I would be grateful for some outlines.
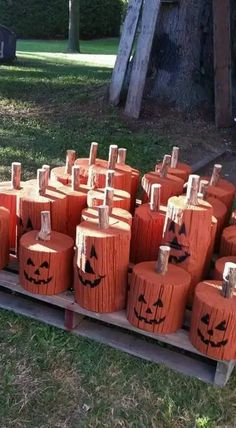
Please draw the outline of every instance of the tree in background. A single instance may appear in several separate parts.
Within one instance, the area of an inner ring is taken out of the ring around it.
[[[79,0],[69,0],[69,18],[68,39],[68,51],[72,53],[78,53],[80,52],[79,33],[79,26],[80,28],[79,22],[80,18],[79,7]]]

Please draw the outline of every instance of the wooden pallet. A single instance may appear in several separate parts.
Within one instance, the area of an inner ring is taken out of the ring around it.
[[[46,323],[72,332],[77,335],[89,338],[149,361],[162,364],[176,371],[199,379],[205,382],[223,387],[227,382],[235,365],[235,361],[228,362],[218,361],[205,357],[192,346],[188,338],[188,331],[183,328],[174,334],[164,335],[158,335],[142,331],[132,326],[126,319],[125,311],[121,311],[110,314],[100,314],[87,311],[74,302],[74,298],[72,292],[67,292],[54,296],[45,296],[29,293],[18,284],[18,274],[11,271],[0,271],[0,308],[12,311]]]

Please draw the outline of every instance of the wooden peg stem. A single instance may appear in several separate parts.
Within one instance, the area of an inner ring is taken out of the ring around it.
[[[171,159],[171,168],[176,168],[177,166],[179,155],[179,147],[175,147],[177,146],[173,147]]]
[[[20,189],[21,177],[21,163],[17,162],[13,162],[11,166],[11,185],[13,189],[18,190]]]
[[[200,177],[197,175],[190,175],[189,178],[187,187],[186,198],[186,203],[190,205],[198,205],[198,193]]]
[[[160,176],[162,177],[166,177],[168,170],[169,167],[171,163],[171,156],[169,155],[165,155],[163,161],[160,171]]]
[[[97,179],[96,172],[93,166],[90,166],[88,170],[88,179],[87,184],[90,189],[95,189],[97,186]]]
[[[109,150],[108,168],[114,170],[116,165],[118,154],[118,146],[116,145],[110,145]]]
[[[236,284],[236,264],[231,262],[226,262],[225,265],[223,275],[223,282],[222,286],[221,295],[226,298],[232,298],[234,293],[234,291]]]
[[[168,264],[170,252],[170,247],[166,246],[160,246],[159,250],[157,263],[156,265],[156,269],[157,273],[164,275],[167,273],[168,269]]]
[[[232,225],[236,225],[236,211],[235,209],[232,213],[231,218],[231,220],[230,224]]]
[[[41,211],[41,229],[38,234],[36,238],[38,240],[40,240],[49,241],[51,237],[51,224],[50,211]]]
[[[209,183],[209,181],[205,180],[200,180],[199,191],[199,193],[203,194],[203,199],[205,199],[207,195],[207,190]]]
[[[124,164],[126,163],[126,159],[127,149],[125,148],[119,148],[118,151],[118,159],[117,163],[120,164]]]
[[[107,205],[109,208],[109,215],[111,215],[112,211],[113,200],[114,194],[114,188],[108,187],[105,188],[104,199],[104,205]]]
[[[106,186],[104,187],[114,187],[114,181],[115,171],[113,170],[109,170],[107,171],[106,180]]]
[[[102,206],[98,206],[99,220],[99,228],[102,229],[108,229],[109,227],[109,207],[106,205],[100,205]]]
[[[215,164],[214,167],[210,182],[211,187],[212,186],[216,186],[218,183],[220,179],[222,169],[222,165],[220,164]]]
[[[74,165],[76,158],[76,154],[75,150],[67,150],[66,159],[66,164],[65,173],[71,175],[72,173],[72,166]]]
[[[96,142],[92,142],[91,145],[90,149],[89,162],[89,166],[94,165],[96,162],[98,147],[98,143]]]
[[[153,184],[151,188],[151,189],[150,208],[152,212],[153,211],[158,212],[160,209],[160,199],[161,185],[159,184]]]
[[[37,183],[39,194],[43,196],[45,194],[47,186],[47,171],[43,169],[38,169],[37,172]]]
[[[50,166],[45,164],[46,165],[41,166],[43,167],[41,168],[45,170],[47,174],[46,175],[46,186],[47,188],[49,183],[50,177]]]
[[[80,187],[80,167],[78,165],[74,165],[72,168],[72,191],[79,191]]]

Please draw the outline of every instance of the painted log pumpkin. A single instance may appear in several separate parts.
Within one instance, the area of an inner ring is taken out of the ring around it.
[[[121,208],[128,211],[130,210],[130,205],[131,201],[129,193],[123,190],[118,189],[114,189],[114,195],[112,205],[112,207],[117,208]],[[89,191],[87,197],[87,203],[88,207],[93,207],[102,205],[104,202],[105,188],[101,188],[103,189],[99,189],[91,190]]]
[[[130,226],[132,226],[132,216],[130,212],[126,210],[124,210],[120,208],[113,208],[111,213],[109,217],[109,222],[112,224],[116,224],[118,219],[118,221],[122,221],[126,223]],[[82,211],[82,215],[81,216],[83,221],[93,222],[94,223],[98,224],[98,218],[99,214],[98,211],[98,207],[92,207],[90,208],[86,208]]]
[[[189,296],[189,303],[191,303],[195,286],[201,280],[206,268],[207,259],[209,256],[209,249],[212,244],[212,218],[213,210],[210,204],[204,200],[198,199],[199,176],[190,175],[187,190],[186,196],[173,197],[169,199],[165,224],[163,243],[171,247],[170,258],[170,262],[176,264],[185,269],[190,273],[192,278]]]
[[[63,183],[61,184],[67,185],[71,184],[72,172],[72,168],[75,163],[76,157],[76,152],[73,150],[67,150],[66,155],[66,162],[65,166],[61,166],[53,168],[51,171],[51,181],[52,185],[54,185],[58,182]],[[85,179],[84,184],[86,184],[86,180]]]
[[[99,206],[99,224],[88,222],[82,222],[77,228],[77,237],[76,241],[77,251],[77,265],[78,281],[75,285],[75,299],[81,306],[89,310],[101,313],[117,311],[125,308],[126,302],[130,238],[130,226],[126,223],[117,221],[114,225],[109,225],[108,214],[108,206]],[[104,208],[106,211],[106,217],[104,222],[103,216]]]
[[[223,231],[221,238],[220,247],[220,253],[219,251],[220,256],[236,256],[236,228],[235,224],[230,226],[226,227]]]
[[[151,192],[151,204],[142,204],[136,209],[133,221],[132,228],[131,244],[130,259],[132,263],[139,263],[143,261],[151,261],[157,259],[158,252],[162,241],[166,212],[166,207],[160,206],[161,192],[161,185],[157,184],[153,184]]]
[[[9,261],[9,250],[10,252],[9,238],[10,218],[10,214],[9,210],[3,207],[0,207],[0,269],[6,267]]]
[[[230,275],[226,275],[224,270],[223,291],[222,288],[222,281],[206,281],[199,283],[196,287],[190,327],[190,342],[201,352],[212,358],[223,360],[228,360],[235,359],[236,351],[236,295],[227,290]],[[234,273],[233,288],[235,287],[236,278]],[[229,263],[235,271],[236,265]]]
[[[218,280],[220,280],[219,281],[223,279],[223,275],[225,264],[228,262],[236,264],[236,256],[224,256],[226,257],[221,257],[216,260],[214,269],[213,274],[213,279]]]
[[[170,166],[168,168],[168,174],[170,174],[178,177],[184,180],[185,183],[186,181],[187,183],[189,175],[193,172],[192,171],[191,167],[187,164],[185,163],[179,162],[179,148],[177,147],[173,147]],[[156,172],[160,171],[162,167],[162,163],[158,163],[155,168]]]
[[[74,242],[72,238],[66,235],[56,232],[51,232],[50,225],[50,212],[41,212],[42,220],[42,224],[41,231],[32,231],[23,235],[20,241],[19,255],[20,269],[19,276],[21,286],[31,293],[47,295],[53,295],[67,290],[72,285],[73,277],[73,261],[74,249],[73,251]]]
[[[155,261],[143,262],[134,266],[131,278],[130,290],[128,294],[127,315],[128,321],[133,325],[138,328],[149,332],[162,334],[173,333],[179,329],[182,325],[190,282],[191,278],[190,274],[181,268],[168,263],[168,252],[167,255],[167,262],[164,271],[157,267]],[[162,253],[167,247],[160,247],[159,258],[163,257]]]
[[[142,203],[146,203],[150,201],[151,192],[151,188],[153,184],[159,184],[162,186],[161,199],[161,205],[167,205],[168,199],[172,196],[177,195],[181,195],[183,192],[184,181],[180,178],[173,175],[167,173],[168,168],[171,160],[171,156],[165,155],[162,166],[161,170],[158,172],[150,172],[145,174],[142,179],[142,189],[143,187]]]
[[[208,180],[209,181],[209,185],[207,189],[207,195],[214,198],[218,199],[226,205],[228,214],[228,219],[231,212],[232,208],[233,201],[235,196],[235,187],[232,183],[227,180],[220,178],[221,171],[222,169],[222,165],[215,164],[213,172],[211,177],[203,177],[204,180]]]
[[[47,178],[46,170],[40,169],[37,172],[37,187],[31,188],[24,195],[20,197],[19,204],[17,235],[18,239],[25,233],[31,230],[39,230],[41,223],[41,211],[50,211],[51,215],[52,227],[53,230],[63,233],[67,233],[67,199],[65,195],[54,187],[50,186],[46,187],[46,176]]]

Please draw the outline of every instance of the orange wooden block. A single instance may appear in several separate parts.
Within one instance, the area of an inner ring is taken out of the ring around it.
[[[173,175],[180,178],[186,182],[188,181],[188,178],[192,171],[191,167],[189,165],[185,163],[178,162],[176,168],[168,167],[168,174]],[[160,163],[156,165],[156,172],[161,168],[162,164]]]
[[[183,192],[184,181],[180,178],[170,174],[162,178],[158,173],[154,172],[149,172],[143,176],[142,181],[143,194],[142,198],[142,202],[145,203],[150,201],[151,190],[152,184],[161,184],[161,205],[167,205],[169,198],[175,195],[181,195]]]
[[[123,190],[118,189],[114,189],[114,195],[112,205],[113,208],[121,208],[128,211],[130,210],[130,194],[127,192]],[[104,195],[105,189],[103,188],[101,189],[91,190],[88,192],[87,199],[87,203],[88,207],[93,207],[102,205],[104,202]]]
[[[116,224],[117,220],[122,221],[123,221],[131,226],[132,224],[132,216],[129,211],[125,210],[121,208],[113,208],[111,213],[109,217],[109,220],[111,224]],[[82,211],[82,215],[81,216],[83,221],[87,221],[92,222],[97,224],[98,222],[98,207],[92,207],[90,208],[86,208]]]
[[[224,256],[226,257],[221,257],[216,260],[214,269],[213,274],[213,279],[217,280],[222,281],[223,277],[224,267],[225,267],[225,263],[228,262],[236,263],[236,256]]]
[[[215,250],[218,250],[220,242],[222,232],[227,219],[227,208],[225,204],[218,199],[210,197],[207,197],[207,201],[213,208],[213,214],[214,216],[217,220],[217,226],[215,242]]]
[[[2,269],[7,266],[7,265],[9,261],[9,253],[10,249],[9,244],[9,238],[10,218],[10,214],[9,210],[3,207],[0,207],[0,269]]]
[[[81,306],[89,310],[101,313],[118,311],[125,308],[126,302],[130,238],[130,226],[123,222],[118,222],[113,225],[109,225],[108,229],[100,229],[99,225],[91,222],[82,222],[77,228],[77,240],[76,238],[77,252],[78,281],[75,285],[75,299]]]
[[[191,277],[185,270],[177,266],[169,264],[167,273],[163,275],[156,272],[156,262],[151,261],[140,263],[134,266],[132,275],[130,288],[128,296],[127,313],[127,317],[130,323],[136,327],[149,332],[166,334],[176,332],[182,325]]]
[[[46,241],[37,240],[38,231],[34,230],[23,235],[20,240],[19,253],[20,270],[19,275],[21,286],[31,293],[47,295],[53,295],[67,290],[72,285],[73,277],[73,266],[74,242],[72,238],[66,235],[56,232],[51,232],[50,240]]]
[[[230,182],[224,179],[219,179],[219,180],[216,186],[211,186],[210,184],[207,188],[207,196],[210,197],[218,199],[226,205],[228,213],[228,217],[230,215],[235,195],[235,186]],[[210,177],[204,177],[200,179],[202,180],[206,180],[210,181]]]
[[[236,256],[236,228],[235,224],[224,229],[221,237],[220,248],[220,253],[219,251],[220,256]]]
[[[71,184],[72,176],[72,168],[75,163],[76,157],[76,152],[73,150],[67,150],[66,157],[66,164],[63,166],[56,167],[51,170],[51,184],[54,185],[58,182],[60,182],[64,185],[68,185]],[[84,183],[85,184],[87,183],[87,179]],[[82,179],[80,183],[83,183]]]
[[[222,360],[228,360],[235,359],[236,345],[236,295],[229,299],[223,297],[220,292],[222,284],[222,281],[212,280],[214,281],[205,281],[198,284],[195,290],[195,293],[193,307],[191,318],[190,333],[190,342],[201,352],[212,358]]]

